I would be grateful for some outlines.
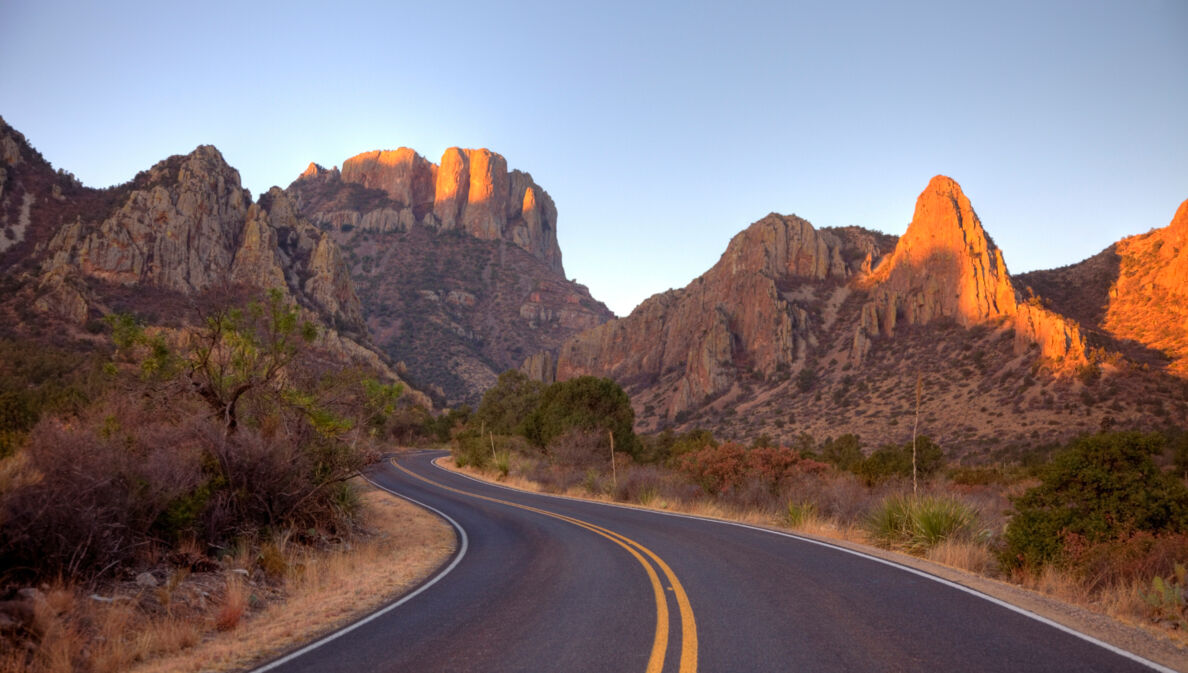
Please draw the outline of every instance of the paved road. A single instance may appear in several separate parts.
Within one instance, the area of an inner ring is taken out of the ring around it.
[[[439,454],[425,453],[401,456],[398,466],[383,464],[369,475],[378,485],[437,510],[465,533],[448,570],[413,597],[330,641],[274,663],[273,671],[627,672],[876,671],[1097,672],[1152,671],[1149,666],[987,600],[915,572],[813,542],[746,527],[511,491],[441,470],[430,463]]]

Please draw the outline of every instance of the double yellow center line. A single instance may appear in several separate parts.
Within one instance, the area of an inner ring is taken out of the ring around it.
[[[687,594],[673,571],[659,556],[643,545],[627,537],[608,529],[582,520],[526,505],[481,495],[450,487],[417,474],[400,465],[393,459],[395,467],[408,475],[442,489],[463,495],[517,508],[561,520],[591,531],[621,546],[642,565],[652,584],[657,610],[657,621],[655,635],[646,673],[662,673],[668,646],[670,617],[668,599],[656,569],[663,573],[675,596],[681,620],[681,647],[679,673],[697,673],[698,648],[695,619]]]

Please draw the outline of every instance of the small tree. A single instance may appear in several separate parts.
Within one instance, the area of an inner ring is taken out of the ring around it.
[[[297,308],[285,302],[280,290],[274,289],[269,291],[265,302],[250,302],[246,308],[224,308],[207,317],[204,328],[193,336],[188,360],[189,376],[195,390],[221,419],[228,435],[234,433],[238,424],[238,404],[243,395],[251,391],[275,386],[283,370],[297,355],[303,343],[313,342],[317,335],[317,329],[312,323],[300,320]]]
[[[612,432],[616,449],[636,456],[639,443],[633,432],[634,413],[627,395],[619,385],[610,379],[585,376],[549,385],[541,394],[539,403],[529,417],[525,429],[525,436],[539,447],[546,447],[556,438],[571,430]]]
[[[508,370],[500,375],[495,386],[486,392],[474,417],[483,429],[498,434],[522,434],[527,420],[539,402],[541,394],[545,386],[541,382],[529,379],[527,375],[517,370]]]

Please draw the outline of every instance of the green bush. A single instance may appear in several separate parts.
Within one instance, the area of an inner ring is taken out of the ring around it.
[[[820,455],[821,459],[836,466],[840,469],[856,473],[864,459],[861,448],[861,443],[858,437],[852,434],[845,434],[834,440],[828,440],[822,445]]]
[[[524,434],[526,422],[539,403],[544,384],[530,379],[523,373],[517,370],[509,370],[500,375],[496,384],[484,394],[474,418],[478,422],[480,429],[502,435]]]
[[[634,413],[627,395],[620,386],[611,379],[584,376],[547,386],[541,393],[539,403],[529,416],[525,425],[525,436],[537,446],[543,448],[551,444],[553,440],[570,431],[613,432],[616,452],[624,452],[634,456],[639,453],[639,442],[633,431]]]
[[[866,521],[866,528],[876,543],[886,547],[901,547],[915,553],[921,553],[950,538],[972,535],[977,518],[976,512],[968,505],[952,498],[931,496],[916,498],[900,495],[894,495],[887,498],[871,512]]]
[[[1039,470],[1041,482],[1014,501],[1015,513],[1006,530],[1003,564],[1008,567],[1036,567],[1065,560],[1065,539],[1072,535],[1091,544],[1118,538],[1136,531],[1176,533],[1188,530],[1188,489],[1175,477],[1160,470],[1151,459],[1152,455],[1162,450],[1163,438],[1158,435],[1128,432],[1100,434],[1077,439]]]
[[[455,439],[452,452],[455,462],[459,467],[472,466],[480,470],[488,467],[492,458],[492,451],[489,438],[480,436],[477,432],[466,432],[458,435]]]

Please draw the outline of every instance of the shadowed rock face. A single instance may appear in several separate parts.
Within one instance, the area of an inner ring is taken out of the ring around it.
[[[277,288],[337,325],[362,337],[366,333],[361,307],[340,254],[330,237],[299,217],[288,197],[276,187],[254,204],[236,172],[213,146],[201,146],[188,155],[172,157],[154,166],[126,187],[114,210],[63,224],[47,243],[41,265],[41,293],[34,306],[82,322],[91,302],[80,295],[71,277],[90,278],[115,285],[145,287],[187,295],[198,294],[232,283],[263,289]]]
[[[449,148],[436,166],[410,150],[364,153],[345,161],[341,172],[312,165],[286,189],[302,216],[322,228],[343,250],[373,338],[395,361],[403,362],[419,381],[433,387],[447,403],[476,402],[502,371],[518,366],[527,355],[545,349],[554,349],[576,332],[601,324],[614,315],[582,286],[565,278],[556,238],[557,211],[549,195],[526,173],[508,170],[505,158],[492,151]]]
[[[666,391],[663,402],[670,417],[698,405],[703,399],[725,393],[735,382],[739,368],[770,372],[802,364],[807,351],[816,344],[818,332],[831,326],[831,316],[815,307],[823,302],[838,301],[847,291],[843,282],[881,252],[886,239],[870,232],[842,237],[831,231],[818,231],[800,217],[771,214],[735,236],[717,264],[685,288],[657,295],[643,302],[630,316],[607,323],[566,342],[556,355],[539,355],[526,362],[525,369],[560,381],[582,375],[609,376],[620,381],[646,386],[658,385]]]
[[[313,164],[297,179],[354,184],[370,190],[381,190],[388,201],[386,209],[371,209],[354,202],[337,209],[316,206],[310,210],[317,222],[340,230],[344,227],[383,231],[408,231],[415,223],[442,231],[459,230],[481,239],[508,241],[539,258],[553,270],[563,274],[560,251],[556,237],[557,211],[551,197],[525,173],[508,169],[505,157],[486,149],[469,150],[454,147],[445,151],[438,166],[408,148],[363,153],[345,160],[341,172],[327,170]]]

